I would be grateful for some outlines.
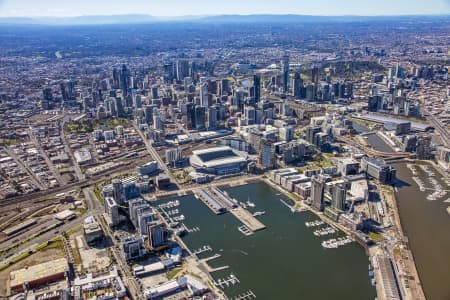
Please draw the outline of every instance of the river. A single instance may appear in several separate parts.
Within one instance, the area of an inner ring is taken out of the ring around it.
[[[450,203],[444,202],[450,197],[450,193],[439,199],[432,201],[426,199],[427,195],[433,191],[428,191],[422,192],[416,183],[412,178],[412,172],[408,169],[404,163],[394,164],[397,171],[397,176],[399,180],[398,187],[396,194],[402,226],[408,238],[425,294],[428,300],[450,300],[450,217],[446,210]],[[429,181],[429,176],[419,168],[417,168],[418,174],[427,187],[432,187]],[[434,170],[435,177],[445,189],[450,189],[442,179],[438,172]]]
[[[440,199],[434,201],[430,201],[425,198],[433,191],[420,191],[419,187],[416,182],[412,179],[413,175],[411,171],[407,168],[405,163],[398,163],[393,165],[397,170],[397,190],[396,195],[402,226],[408,238],[425,295],[428,300],[450,300],[450,217],[446,210],[450,203],[443,202],[450,198],[450,193]],[[374,149],[381,151],[385,151],[391,148],[380,138],[374,134],[368,137],[368,141]],[[427,187],[432,187],[427,174],[417,166],[418,175]],[[355,129],[360,132],[368,132],[368,128],[363,125],[354,123]],[[441,179],[440,174],[434,170],[435,177],[445,189],[450,189]]]

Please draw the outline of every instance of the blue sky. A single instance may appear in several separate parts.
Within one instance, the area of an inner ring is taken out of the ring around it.
[[[159,16],[204,15],[231,14],[255,14],[264,13],[281,14],[285,13],[315,15],[391,15],[414,14],[450,14],[450,0],[429,0],[425,1],[415,0],[0,0],[0,16],[4,17],[27,16],[65,16],[98,15],[133,14],[138,13]]]

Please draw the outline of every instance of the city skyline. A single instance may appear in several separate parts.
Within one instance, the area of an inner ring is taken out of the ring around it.
[[[46,0],[40,1],[38,6],[35,1],[21,0],[1,0],[0,5],[0,17],[69,17],[93,15],[110,15],[141,14],[159,17],[174,17],[198,15],[226,15],[235,14],[239,15],[258,14],[295,14],[325,16],[339,16],[348,15],[371,16],[400,15],[441,15],[450,13],[450,1],[440,0],[423,1],[415,0],[411,1],[403,0],[392,2],[385,0],[367,3],[353,0],[339,1],[323,0],[311,2],[305,1],[282,0],[275,2],[266,2],[262,5],[260,1],[252,0],[242,2],[235,0],[210,2],[206,0],[184,1],[178,0],[162,1],[153,1],[133,0],[125,8],[120,1],[110,1],[100,0],[95,2],[84,0],[73,2],[57,2]]]

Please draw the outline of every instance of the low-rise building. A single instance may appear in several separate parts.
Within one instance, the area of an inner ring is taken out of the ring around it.
[[[33,289],[47,284],[53,282],[65,279],[67,273],[68,267],[68,263],[65,257],[58,259],[35,265],[31,266],[11,272],[9,277],[11,294],[23,292],[27,289]]]
[[[94,216],[89,216],[83,220],[83,231],[85,239],[88,244],[90,244],[97,241],[102,240],[104,235],[102,230],[99,224],[96,220]]]

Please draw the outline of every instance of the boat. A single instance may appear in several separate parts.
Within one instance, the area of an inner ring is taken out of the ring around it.
[[[373,277],[371,280],[372,287],[373,286],[377,285],[376,284],[376,281]]]
[[[183,228],[178,228],[175,230],[175,234],[178,236],[180,236],[180,237],[185,235],[186,234],[186,230]]]
[[[169,226],[172,228],[174,228],[178,226],[179,224],[179,222],[173,222],[169,223]]]
[[[263,215],[267,212],[263,211],[259,211],[254,213],[253,214],[254,218],[255,217]]]
[[[247,201],[246,204],[248,207],[254,208],[255,206],[255,204],[253,202],[249,201]]]

